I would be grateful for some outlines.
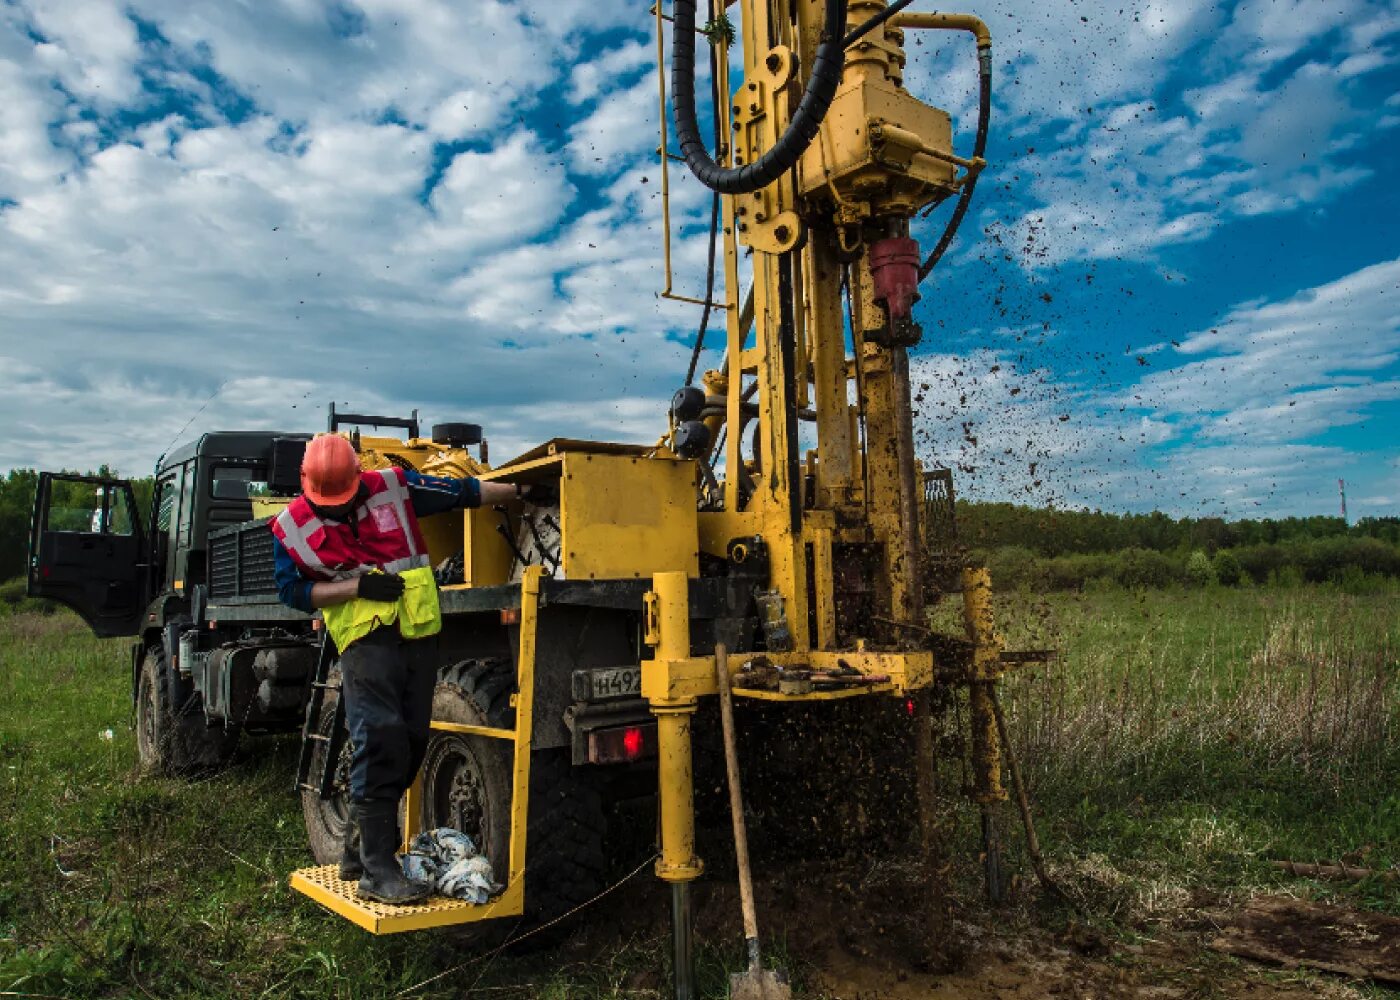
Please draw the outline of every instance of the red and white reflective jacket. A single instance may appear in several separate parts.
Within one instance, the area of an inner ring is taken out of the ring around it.
[[[355,509],[355,530],[348,523],[321,519],[302,495],[296,498],[271,522],[270,529],[302,571],[311,579],[340,580],[355,577],[376,569],[397,573],[429,565],[427,550],[414,513],[404,472],[397,468],[361,472],[360,481],[368,490],[368,498]]]

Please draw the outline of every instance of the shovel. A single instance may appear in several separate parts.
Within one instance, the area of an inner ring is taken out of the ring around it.
[[[730,1000],[792,1000],[791,988],[780,973],[762,967],[761,961],[741,788],[740,783],[731,690],[726,647],[721,644],[716,647],[715,658],[736,856],[738,871],[748,965],[747,971],[731,974]]]

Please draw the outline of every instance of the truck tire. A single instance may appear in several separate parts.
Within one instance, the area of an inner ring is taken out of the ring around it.
[[[603,888],[607,868],[604,847],[606,821],[599,793],[572,768],[567,748],[533,752],[527,838],[526,927],[548,923],[593,898]],[[421,823],[424,829],[447,826],[469,834],[492,863],[497,882],[508,878],[513,748],[507,740],[434,731],[424,760]],[[514,666],[505,659],[465,660],[442,670],[434,698],[433,717],[438,720],[501,728],[515,725],[510,696],[514,688]]]
[[[304,822],[310,847],[318,865],[337,864],[340,859],[344,837],[351,823],[349,803],[349,774],[351,748],[348,733],[343,741],[336,765],[332,797],[322,799],[318,792],[302,789],[300,793]],[[324,692],[320,716],[313,731],[329,738],[335,719],[339,692],[337,688],[328,688]],[[313,756],[307,782],[318,787],[323,770],[326,744],[319,743]],[[339,667],[332,667],[328,674],[327,683],[337,686],[340,682]]]
[[[138,681],[136,712],[136,731],[139,762],[144,773],[168,776],[194,776],[214,770],[227,763],[237,745],[237,733],[206,725],[200,697],[196,692],[181,706],[172,706],[170,698],[169,669],[163,649],[154,645],[146,651]]]

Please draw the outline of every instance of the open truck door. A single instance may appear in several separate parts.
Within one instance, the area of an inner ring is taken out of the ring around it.
[[[99,637],[137,635],[145,603],[145,541],[129,481],[48,472],[40,473],[31,528],[27,591],[30,596],[51,599],[74,609]]]

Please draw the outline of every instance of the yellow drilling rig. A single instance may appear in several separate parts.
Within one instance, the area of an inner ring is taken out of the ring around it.
[[[1036,655],[1006,653],[994,628],[987,571],[966,565],[952,535],[952,481],[947,469],[923,468],[915,455],[909,353],[923,337],[913,311],[921,283],[950,244],[983,169],[991,99],[991,37],[975,16],[907,11],[911,0],[712,0],[702,23],[693,0],[656,5],[667,298],[695,303],[705,314],[686,383],[672,398],[665,435],[650,445],[556,439],[498,466],[467,454],[481,433],[473,424],[441,425],[424,437],[413,420],[331,413],[331,432],[367,423],[405,428],[408,440],[351,433],[366,467],[386,464],[554,488],[559,503],[546,508],[512,505],[429,518],[424,527],[442,590],[442,666],[426,763],[405,804],[406,833],[447,825],[472,835],[505,887],[483,906],[444,897],[404,908],[360,901],[332,865],[345,827],[345,736],[336,697],[335,653],[312,621],[275,603],[263,517],[294,489],[303,435],[210,434],[161,462],[147,542],[124,483],[44,477],[36,512],[30,590],[73,603],[101,633],[138,635],[131,662],[142,760],[168,771],[223,755],[233,735],[305,724],[298,785],[318,866],[293,873],[293,887],[376,934],[520,917],[543,922],[587,902],[604,886],[609,801],[641,790],[660,800],[656,875],[672,886],[677,997],[693,997],[689,886],[704,870],[695,825],[692,728],[702,702],[718,694],[716,662],[727,663],[735,701],[776,713],[866,704],[908,716],[901,756],[913,774],[926,841],[934,827],[931,696],[966,689],[973,797],[982,807],[991,885],[997,883],[992,807],[1002,799],[1003,731],[994,685],[1007,666]],[[905,89],[906,37],[913,32],[967,32],[979,66],[979,111],[971,156],[953,152],[950,116]],[[680,162],[714,194],[710,274],[703,297],[671,290],[669,175]],[[696,47],[709,48],[714,132],[711,154],[696,115]],[[927,257],[909,232],[915,214],[953,199],[947,224]],[[929,605],[959,593],[964,627],[957,635],[931,629]],[[724,338],[722,360],[692,385],[710,315]],[[64,527],[58,512],[63,495],[102,499],[90,519]],[[94,590],[82,539],[105,538],[108,580]]]

